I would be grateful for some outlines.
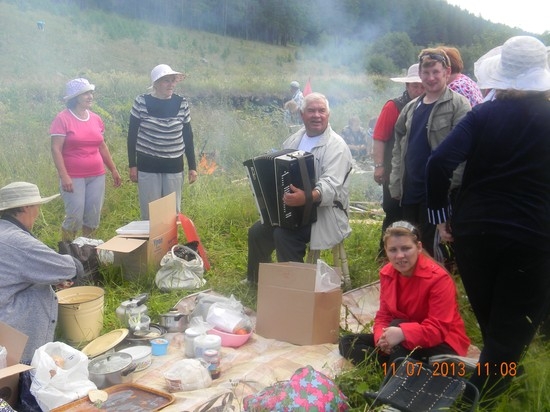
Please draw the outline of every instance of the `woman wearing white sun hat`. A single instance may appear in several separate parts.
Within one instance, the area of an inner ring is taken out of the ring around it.
[[[429,221],[436,224],[443,240],[454,242],[458,269],[482,334],[483,344],[478,369],[471,379],[487,402],[504,392],[513,376],[519,373],[518,364],[540,325],[547,316],[550,304],[550,225],[550,76],[546,45],[530,35],[511,38],[497,51],[477,65],[476,74],[486,89],[495,89],[495,99],[475,106],[433,152],[426,166]],[[460,190],[451,211],[448,207],[449,178],[456,166],[467,161]]]
[[[104,125],[102,119],[96,114],[90,110],[93,102],[93,92],[96,87],[85,78],[76,78],[66,83],[66,94],[64,98],[67,108],[56,115],[50,127],[52,156],[59,176],[61,195],[64,201],[66,215],[62,225],[62,234],[63,240],[73,240],[81,229],[83,237],[91,237],[93,233],[99,226],[105,191],[105,166],[109,169],[112,175],[114,186],[119,187],[121,183],[121,177],[113,161],[109,150],[104,139]]]
[[[174,192],[176,193],[176,210],[180,212],[184,168],[183,155],[185,154],[188,164],[188,180],[191,185],[197,180],[196,163],[194,148],[193,133],[190,121],[190,114],[189,105],[186,99],[174,93],[175,84],[184,78],[183,74],[174,70],[166,64],[158,64],[151,72],[151,93],[138,95],[132,106],[127,140],[128,148],[129,172],[130,180],[138,184],[138,189],[141,217],[144,221],[149,219],[148,203]]]

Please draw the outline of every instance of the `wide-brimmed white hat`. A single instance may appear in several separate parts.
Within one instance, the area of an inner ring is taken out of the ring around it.
[[[66,101],[78,96],[79,95],[91,91],[95,90],[95,85],[89,83],[88,79],[82,78],[76,78],[66,83],[66,87],[65,96],[62,98]]]
[[[392,81],[402,83],[420,83],[422,82],[419,76],[419,64],[417,63],[410,66],[405,77],[398,77],[390,78]]]
[[[548,48],[539,40],[531,36],[516,36],[507,40],[504,44],[489,51],[474,63],[474,72],[480,88],[485,89],[497,89],[501,90],[510,89],[528,91],[545,91],[550,90],[550,71],[548,63]]]
[[[25,182],[15,182],[0,188],[0,211],[19,207],[43,204],[48,202],[59,196],[59,193],[48,197],[41,197],[38,187],[34,184]]]
[[[181,81],[184,77],[184,74],[180,72],[174,71],[169,65],[165,64],[159,64],[152,69],[151,74],[151,88],[156,81],[165,76],[172,75],[177,75],[177,81]]]

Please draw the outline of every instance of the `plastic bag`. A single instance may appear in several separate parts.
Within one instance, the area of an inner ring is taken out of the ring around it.
[[[317,262],[315,288],[315,292],[326,292],[341,287],[341,278],[335,270],[322,260],[318,258]]]
[[[206,363],[198,359],[183,359],[175,363],[163,374],[168,387],[169,392],[190,391],[209,387],[212,383],[212,379],[209,371],[208,371]]]
[[[204,269],[203,261],[199,254],[190,248],[184,245],[175,245],[162,259],[160,263],[161,266],[155,277],[155,282],[158,288],[163,291],[182,289],[196,289],[201,287],[207,282],[203,279]]]
[[[219,303],[238,311],[244,311],[244,308],[241,302],[239,301],[232,295],[229,297],[222,296],[218,296],[206,293],[199,293],[197,298],[197,302],[193,311],[190,316],[190,318],[199,317],[203,319],[201,320],[206,320],[210,307],[215,303]]]
[[[219,330],[230,333],[234,333],[240,329],[244,329],[249,332],[252,328],[252,323],[249,317],[244,313],[240,304],[240,308],[222,303],[214,303],[209,308],[206,320],[211,326]]]
[[[48,411],[57,407],[86,396],[90,390],[97,389],[96,385],[89,380],[88,367],[88,357],[82,352],[62,342],[51,342],[39,347],[35,352],[31,364],[34,368],[31,372],[32,378],[31,391],[43,411]]]

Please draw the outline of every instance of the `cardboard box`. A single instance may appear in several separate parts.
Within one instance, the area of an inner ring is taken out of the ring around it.
[[[114,264],[121,266],[124,276],[131,279],[158,269],[161,258],[178,242],[177,218],[175,192],[168,195],[149,204],[149,234],[131,234],[117,235],[101,245],[97,246],[98,249],[108,250],[114,252]]]
[[[300,345],[331,343],[337,343],[339,336],[339,328],[342,299],[342,289],[338,288],[325,292],[315,292],[316,265],[296,262],[287,262],[283,263],[260,263],[257,305],[256,333],[261,336]]]
[[[31,366],[20,364],[19,362],[28,339],[27,335],[24,334],[4,323],[0,321],[0,345],[7,349],[7,367],[0,369],[0,397],[9,403],[14,408],[18,402],[19,390],[18,392],[19,374],[22,372],[31,369]]]

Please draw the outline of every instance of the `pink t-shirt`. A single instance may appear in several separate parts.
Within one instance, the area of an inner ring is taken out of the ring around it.
[[[104,163],[99,150],[100,145],[104,142],[104,125],[100,117],[95,113],[88,111],[90,117],[86,120],[82,120],[76,117],[69,109],[65,109],[56,116],[50,127],[50,136],[65,136],[64,146],[63,144],[62,154],[68,174],[72,177],[89,177],[101,175],[105,173]]]

